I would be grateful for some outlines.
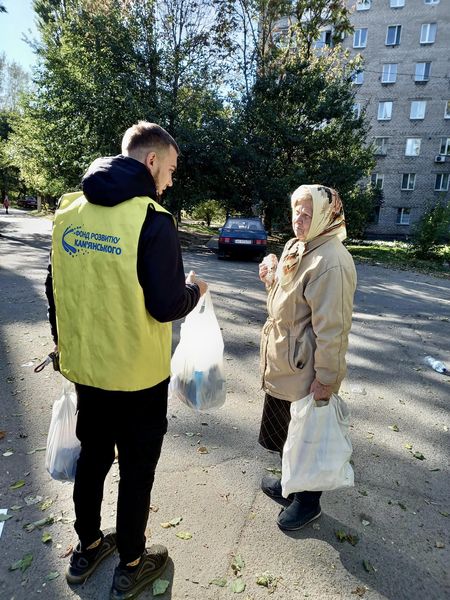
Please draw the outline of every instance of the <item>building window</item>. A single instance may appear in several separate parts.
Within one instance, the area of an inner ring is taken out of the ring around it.
[[[372,173],[371,178],[371,182],[372,186],[380,190],[382,190],[384,185],[384,175],[382,174],[376,173]]]
[[[390,46],[400,45],[401,29],[401,25],[391,25],[393,26],[388,26],[387,30],[386,39],[385,45]]]
[[[402,176],[401,186],[401,190],[407,191],[411,191],[415,189],[415,184],[416,174],[414,173],[403,173]]]
[[[407,138],[406,143],[405,152],[405,156],[418,156],[420,155],[421,143],[421,138]]]
[[[410,208],[398,208],[397,211],[397,219],[396,223],[400,225],[409,225],[410,223]]]
[[[440,0],[424,0],[424,4],[432,5],[436,5],[439,4]]]
[[[445,109],[444,118],[446,119],[450,118],[450,100],[448,100],[447,102],[446,100]]]
[[[435,42],[437,29],[437,23],[431,23],[429,24],[422,24],[421,28],[420,39],[420,44],[431,44]]]
[[[397,78],[397,66],[399,66],[395,63],[389,63],[383,65],[382,73],[381,82],[386,84],[395,82]]]
[[[355,85],[359,85],[363,84],[364,80],[364,72],[362,71],[356,71],[352,76],[352,83]]]
[[[314,45],[313,43],[314,48],[318,48],[331,47],[332,45],[332,30],[330,29],[325,29],[320,32],[320,34],[319,39],[314,42]]]
[[[355,29],[353,39],[353,48],[365,48],[367,43],[367,33],[368,29],[366,28],[358,28],[360,29]]]
[[[355,119],[359,119],[361,115],[361,103],[355,103],[353,106],[353,114]]]
[[[418,82],[425,82],[429,80],[431,68],[431,62],[418,62],[420,63],[416,63],[415,72],[415,81]]]
[[[405,0],[390,0],[390,7],[393,8],[400,8],[404,7],[405,3]]]
[[[440,143],[440,152],[439,152],[441,155],[450,156],[450,138],[441,138]]]
[[[380,206],[376,206],[373,210],[372,214],[369,217],[369,223],[375,225],[379,223],[380,217]]]
[[[359,11],[369,10],[371,7],[371,0],[357,0],[356,5],[356,10]]]
[[[412,101],[411,103],[410,114],[410,119],[413,120],[417,120],[424,119],[425,115],[426,107],[426,101]]]
[[[449,179],[450,177],[448,173],[438,173],[440,174],[436,174],[435,184],[435,188],[434,186],[435,191],[448,191],[449,189]]]
[[[388,138],[386,137],[375,137],[374,142],[374,154],[376,155],[383,156],[387,155]]]
[[[392,116],[392,112],[393,102],[391,101],[383,101],[378,103],[378,120],[390,120]]]

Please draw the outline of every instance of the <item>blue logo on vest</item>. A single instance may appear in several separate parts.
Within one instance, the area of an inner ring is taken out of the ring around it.
[[[64,231],[61,241],[63,249],[72,257],[78,253],[85,254],[92,252],[101,252],[120,256],[122,253],[122,248],[119,244],[120,238],[116,236],[102,233],[87,231],[83,229],[83,226],[73,226],[71,223]],[[70,235],[74,236],[74,240],[70,242],[66,239]]]

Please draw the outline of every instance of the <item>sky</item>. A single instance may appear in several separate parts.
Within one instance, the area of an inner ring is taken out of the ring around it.
[[[34,24],[34,12],[32,6],[32,0],[1,0],[7,10],[7,13],[0,13],[0,53],[5,52],[7,61],[19,63],[26,71],[31,71],[31,68],[34,63],[34,55],[30,47],[22,40],[23,34],[31,38],[36,37],[36,28]]]

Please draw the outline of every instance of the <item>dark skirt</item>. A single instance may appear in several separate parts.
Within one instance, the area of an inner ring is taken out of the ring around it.
[[[278,399],[266,394],[264,404],[258,441],[261,446],[269,450],[282,453],[284,444],[286,440],[288,432],[288,428],[291,417],[290,410],[291,406],[291,402]]]

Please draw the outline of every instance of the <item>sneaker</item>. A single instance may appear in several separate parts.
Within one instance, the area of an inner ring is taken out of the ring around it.
[[[119,566],[115,568],[112,587],[110,594],[110,600],[129,600],[134,598],[162,574],[167,564],[168,558],[168,551],[166,547],[158,544],[146,549],[137,567],[133,569]]]
[[[282,495],[281,479],[271,476],[264,476],[261,482],[261,488],[264,493],[272,499],[280,504],[284,506],[289,506],[293,499],[295,495],[291,494],[286,499]]]
[[[66,572],[66,578],[69,583],[74,584],[80,584],[85,582],[88,577],[92,574],[103,559],[116,550],[116,534],[113,529],[110,533],[103,535],[101,543],[97,547],[90,550],[82,550],[79,542],[77,546],[73,551]]]
[[[309,523],[320,517],[321,513],[320,503],[309,504],[303,502],[296,495],[289,506],[280,512],[277,521],[279,528],[285,531],[293,531],[301,529]]]

